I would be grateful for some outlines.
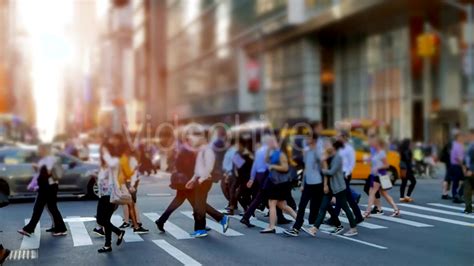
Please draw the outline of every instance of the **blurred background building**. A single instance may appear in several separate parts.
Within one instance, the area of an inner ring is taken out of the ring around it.
[[[241,114],[242,119],[256,119],[263,115],[278,126],[289,120],[322,120],[329,128],[339,119],[374,119],[389,125],[394,138],[411,137],[420,140],[428,138],[439,142],[448,138],[450,129],[459,124],[466,126],[468,113],[474,111],[467,106],[468,87],[464,61],[466,57],[466,13],[444,1],[430,0],[361,0],[357,1],[343,0],[226,0],[221,1],[177,0],[167,2],[167,17],[168,119],[178,116],[182,119],[207,122],[231,121],[234,114]],[[427,48],[421,47],[419,37],[427,33],[433,37]],[[424,56],[423,49],[434,50]]]

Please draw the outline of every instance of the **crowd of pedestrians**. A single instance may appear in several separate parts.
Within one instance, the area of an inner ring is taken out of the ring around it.
[[[192,205],[195,224],[191,236],[198,238],[207,237],[206,214],[221,224],[224,233],[228,230],[231,216],[239,214],[242,207],[240,223],[253,228],[252,219],[256,210],[268,210],[269,224],[259,233],[266,234],[276,233],[277,224],[291,223],[282,213],[286,213],[294,219],[294,224],[283,234],[294,237],[298,236],[301,230],[312,236],[316,236],[322,225],[326,225],[324,230],[350,237],[358,234],[357,225],[372,215],[383,214],[380,198],[384,198],[393,209],[391,216],[398,217],[402,214],[383,181],[389,170],[387,155],[387,145],[384,139],[376,134],[369,134],[370,157],[366,158],[372,168],[364,189],[368,196],[367,209],[362,213],[358,205],[361,195],[351,189],[350,183],[356,162],[356,151],[352,145],[350,131],[346,129],[339,129],[336,135],[330,138],[321,135],[322,123],[314,122],[310,133],[304,135],[304,140],[297,145],[291,145],[288,138],[278,138],[269,131],[262,135],[256,145],[253,140],[236,135],[228,135],[221,131],[213,138],[208,130],[180,133],[171,163],[171,186],[177,194],[155,224],[160,232],[165,233],[165,225],[171,214],[187,200]],[[104,139],[100,149],[100,171],[98,176],[99,198],[96,216],[98,226],[94,229],[95,233],[105,237],[105,243],[98,253],[112,252],[112,234],[116,235],[116,246],[121,245],[128,227],[133,228],[133,233],[141,234],[150,232],[142,226],[137,205],[137,192],[140,182],[140,177],[149,174],[151,161],[142,147],[135,149],[126,143],[119,134]],[[467,133],[455,130],[452,140],[442,150],[440,158],[448,167],[443,185],[442,199],[452,199],[456,203],[465,202],[465,213],[472,213],[472,189],[474,178],[474,129]],[[51,154],[51,146],[43,144],[39,146],[39,154],[41,158],[36,167],[38,174],[33,179],[29,186],[38,192],[30,222],[17,232],[28,237],[33,233],[46,205],[54,225],[48,230],[54,237],[67,235],[67,229],[57,205],[58,184],[62,178],[61,166]],[[412,142],[406,138],[399,144],[401,188],[399,202],[414,202],[412,197],[416,184]],[[228,200],[225,214],[208,204],[208,194],[214,183],[221,182],[221,187]],[[124,209],[123,224],[117,228],[111,221],[113,214],[120,205]],[[298,205],[293,199],[291,191],[300,180],[301,196]],[[350,228],[345,232],[338,217],[342,208],[348,220]],[[0,246],[0,263],[8,257],[10,251]],[[309,204],[308,224],[304,224],[307,205]],[[298,169],[303,173],[299,181]],[[326,212],[331,216],[325,221]],[[448,196],[450,185],[452,195]]]

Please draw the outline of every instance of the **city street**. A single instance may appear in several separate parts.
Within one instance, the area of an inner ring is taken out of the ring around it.
[[[188,202],[173,214],[166,226],[167,234],[159,234],[153,222],[172,199],[174,191],[168,188],[168,178],[160,178],[144,180],[139,195],[139,203],[142,222],[150,230],[149,234],[138,236],[128,231],[123,245],[107,255],[97,253],[97,249],[102,246],[104,239],[92,233],[95,223],[93,218],[96,210],[96,201],[64,200],[59,203],[59,208],[66,219],[69,232],[66,237],[55,238],[45,231],[51,224],[48,214],[44,213],[39,228],[33,237],[25,238],[16,232],[31,214],[33,202],[16,202],[0,211],[1,242],[8,248],[14,251],[5,265],[184,265],[365,265],[474,265],[474,256],[471,249],[474,239],[474,215],[462,215],[463,206],[440,200],[440,180],[419,180],[414,194],[415,202],[411,204],[399,204],[402,211],[401,218],[391,218],[387,207],[383,216],[369,218],[359,228],[359,236],[350,238],[319,233],[315,239],[302,232],[298,238],[289,238],[280,233],[273,235],[261,235],[258,230],[268,221],[262,213],[257,212],[257,221],[252,221],[258,227],[250,229],[239,223],[237,215],[231,222],[231,230],[222,236],[220,225],[211,221],[207,225],[212,228],[209,237],[202,239],[191,239],[187,234],[193,230],[192,211]],[[210,204],[217,208],[224,209],[226,202],[217,186],[215,186],[209,197]],[[118,226],[121,222],[119,215],[123,215],[120,209],[115,213],[114,222]],[[391,191],[393,198],[398,199],[399,187],[395,186]],[[361,191],[363,186],[355,185],[354,189]],[[300,193],[292,191],[297,201]],[[363,197],[360,203],[365,205],[367,198]]]

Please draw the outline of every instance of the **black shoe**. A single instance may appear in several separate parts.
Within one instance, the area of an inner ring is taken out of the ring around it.
[[[211,228],[206,226],[205,229],[205,231],[209,232],[209,231],[213,230]]]
[[[46,232],[51,233],[55,231],[55,229],[56,228],[52,227],[48,229],[46,229]]]
[[[112,252],[112,248],[110,247],[103,247],[97,251],[99,252],[97,253],[107,253]]]
[[[156,220],[155,223],[157,227],[160,232],[164,233],[166,232],[164,228],[164,223],[162,223],[158,220]]]
[[[105,236],[105,233],[102,227],[101,228],[97,229],[99,228],[94,228],[93,231],[96,235],[103,237]]]
[[[378,212],[378,208],[375,206],[374,206],[371,211],[371,214],[377,214]]]
[[[0,265],[2,265],[8,257],[10,255],[11,251],[7,249],[5,249],[4,250],[3,245],[0,250]]]
[[[135,234],[144,234],[149,233],[149,230],[146,229],[142,227],[138,227],[140,228],[137,228],[133,230]]]
[[[465,209],[463,213],[466,214],[472,214],[472,210],[470,211],[466,210]]]
[[[446,200],[448,200],[452,198],[448,195],[442,195],[441,199]]]
[[[360,224],[360,223],[364,222],[364,218],[361,217],[360,219],[356,219],[356,224]]]
[[[124,222],[119,228],[122,229],[124,229],[132,226],[130,225],[132,224]]]
[[[285,230],[283,233],[288,236],[297,237],[299,234],[299,230],[292,228],[293,229]]]
[[[464,203],[464,201],[456,197],[456,198],[453,199],[453,203],[459,204]]]
[[[275,234],[276,232],[276,230],[274,229],[269,230],[267,229],[263,229],[265,230],[261,230],[260,233],[263,234]]]
[[[244,218],[243,217],[240,221],[240,223],[241,223],[245,225],[249,228],[251,228],[255,227],[254,225],[250,223],[250,221]]]
[[[33,232],[29,232],[23,229],[19,229],[21,230],[16,231],[22,235],[29,237],[31,237],[32,233]]]
[[[124,236],[126,232],[123,230],[121,230],[121,232],[118,236],[118,238],[116,244],[118,246],[120,246],[122,244]]]

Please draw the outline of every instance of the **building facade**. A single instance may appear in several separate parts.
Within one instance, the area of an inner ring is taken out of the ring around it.
[[[471,111],[462,96],[467,94],[467,78],[463,71],[465,14],[442,1],[374,0],[349,1],[345,0],[243,0],[201,1],[169,0],[167,4],[167,62],[168,120],[177,117],[184,121],[223,122],[232,123],[233,114],[240,114],[243,121],[264,117],[279,126],[290,120],[321,120],[330,127],[340,119],[372,119],[387,124],[394,138],[410,137],[414,139],[439,142],[448,138],[450,129],[459,124],[466,126],[466,116]],[[417,54],[417,38],[428,31],[437,33],[436,53],[427,60]]]

